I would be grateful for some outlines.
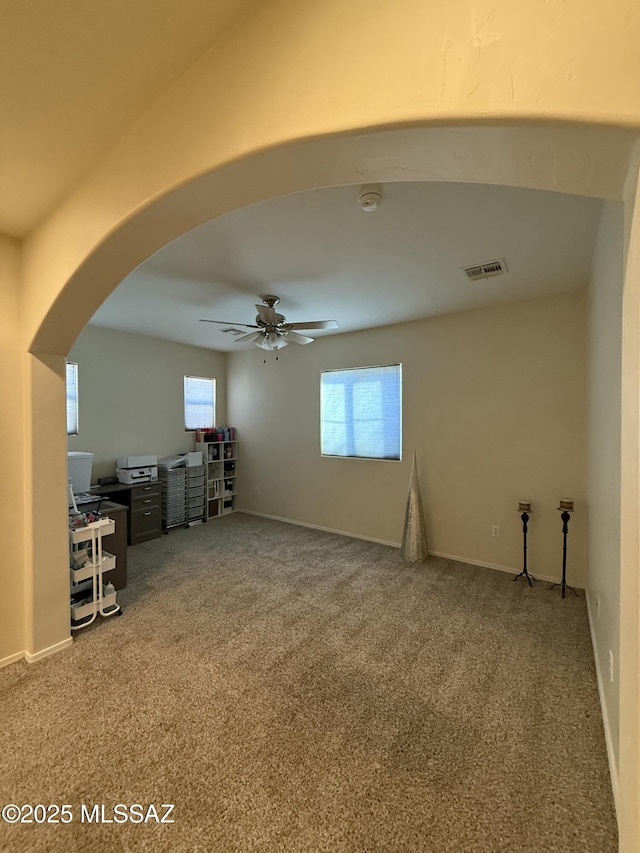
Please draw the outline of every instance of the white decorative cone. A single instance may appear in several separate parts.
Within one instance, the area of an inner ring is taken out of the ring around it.
[[[405,560],[413,562],[421,562],[427,559],[428,551],[423,512],[417,472],[416,454],[414,451],[406,511],[404,530],[401,548],[401,554]]]

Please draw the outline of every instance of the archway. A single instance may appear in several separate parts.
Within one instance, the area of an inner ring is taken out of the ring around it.
[[[29,352],[65,354],[90,317],[127,274],[164,245],[217,215],[266,199],[320,187],[388,181],[460,181],[547,190],[621,200],[629,159],[636,137],[635,131],[590,126],[546,124],[534,125],[509,124],[383,129],[361,134],[338,134],[261,150],[239,160],[218,165],[206,174],[187,174],[180,184],[165,187],[163,193],[129,212],[100,235],[100,240],[89,245],[87,255],[76,258],[77,265],[50,282],[50,294],[28,288],[40,273],[40,255],[51,247],[36,243],[27,253],[27,293],[33,303],[26,315],[30,322],[26,332]]]
[[[382,129],[368,133],[331,136],[264,150],[183,182],[121,220],[77,267],[50,305],[30,341],[29,370],[31,378],[32,431],[30,437],[32,519],[33,569],[30,592],[32,603],[32,651],[62,646],[68,635],[66,542],[61,534],[64,505],[61,495],[59,511],[50,500],[64,481],[63,460],[63,367],[65,354],[96,308],[130,271],[159,248],[199,224],[225,212],[263,199],[323,186],[368,182],[441,180],[499,184],[574,193],[622,200],[635,133],[598,127],[517,124]],[[44,524],[41,506],[48,506]],[[592,164],[585,175],[584,162]],[[43,466],[43,447],[48,461]]]

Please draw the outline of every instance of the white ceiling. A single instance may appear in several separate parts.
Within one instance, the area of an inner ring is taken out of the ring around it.
[[[382,202],[375,212],[364,212],[357,202],[359,187],[351,186],[317,190],[263,202],[217,218],[168,245],[127,277],[96,313],[91,324],[229,352],[252,344],[239,343],[220,326],[199,322],[200,317],[227,321],[230,326],[255,323],[255,304],[264,293],[280,296],[279,310],[289,322],[334,319],[340,324],[338,333],[401,322],[498,303],[578,290],[587,284],[602,202],[595,199],[541,191],[471,184],[422,182],[384,184]],[[505,275],[471,284],[460,268],[504,257],[509,271]],[[311,332],[313,338],[336,332]]]

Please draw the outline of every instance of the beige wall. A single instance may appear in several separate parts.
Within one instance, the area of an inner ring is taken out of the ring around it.
[[[640,471],[640,232],[640,146],[636,151],[630,170],[624,198],[624,213],[625,221],[622,344],[622,403],[620,516],[620,682],[619,804],[620,852],[636,851],[640,834],[640,543],[639,539],[640,497],[639,491]]]
[[[618,693],[620,584],[619,579],[620,556],[621,378],[623,254],[623,203],[608,202],[604,208],[594,254],[589,298],[590,354],[589,389],[589,494],[590,510],[588,599],[604,706],[604,716],[615,770],[618,761],[619,713]],[[614,682],[610,681],[608,656],[611,649],[614,657]]]
[[[557,578],[561,568],[561,525],[557,508],[559,496],[573,496],[577,507],[570,528],[569,581],[582,587],[586,580],[587,538],[586,466],[586,299],[582,293],[446,316],[404,325],[319,339],[309,347],[287,347],[276,362],[256,349],[229,356],[229,418],[238,427],[242,452],[240,508],[394,543],[401,540],[412,450],[417,452],[430,550],[520,571],[522,559],[521,523],[516,510],[519,498],[534,501],[529,540],[529,569],[543,577]],[[321,369],[402,362],[404,458],[401,462],[322,458],[319,449],[319,386]],[[491,537],[491,525],[500,525],[501,538]]]
[[[0,562],[0,584],[2,591],[0,598],[0,662],[23,649],[24,637],[24,469],[24,438],[22,374],[22,360],[19,348],[19,243],[0,234],[0,388],[3,392],[0,407],[0,451],[3,461],[2,477],[0,477],[0,516],[3,520],[2,555]]]
[[[147,337],[89,326],[83,332],[67,357],[79,364],[79,435],[68,438],[68,449],[94,452],[93,483],[99,477],[114,474],[116,457],[123,455],[151,453],[161,457],[194,449],[194,433],[184,430],[183,378],[186,374],[216,379],[218,424],[226,421],[226,354]]]
[[[24,650],[30,660],[63,648],[71,642],[69,616],[68,523],[65,454],[60,452],[60,445],[65,433],[65,359],[58,355],[43,355],[39,357],[26,353],[23,362],[25,459],[25,532],[24,541],[26,561],[34,570],[25,574],[25,627]],[[56,535],[45,535],[47,530],[54,530]],[[44,485],[48,483],[48,495],[44,495]]]

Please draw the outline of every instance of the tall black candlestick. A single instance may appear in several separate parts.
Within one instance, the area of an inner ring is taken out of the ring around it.
[[[523,527],[523,570],[512,579],[516,581],[519,577],[524,576],[528,582],[530,587],[532,585],[532,581],[536,581],[535,577],[529,574],[527,570],[527,538],[529,514],[527,512],[523,512],[521,516]]]
[[[568,525],[571,515],[566,509],[561,514],[561,518],[563,522],[563,553],[562,576],[562,581],[552,585],[551,590],[560,585],[562,592],[562,598],[565,598],[565,593],[566,589],[570,589],[577,597],[578,595],[576,590],[569,586],[566,582],[566,565],[567,543]]]

